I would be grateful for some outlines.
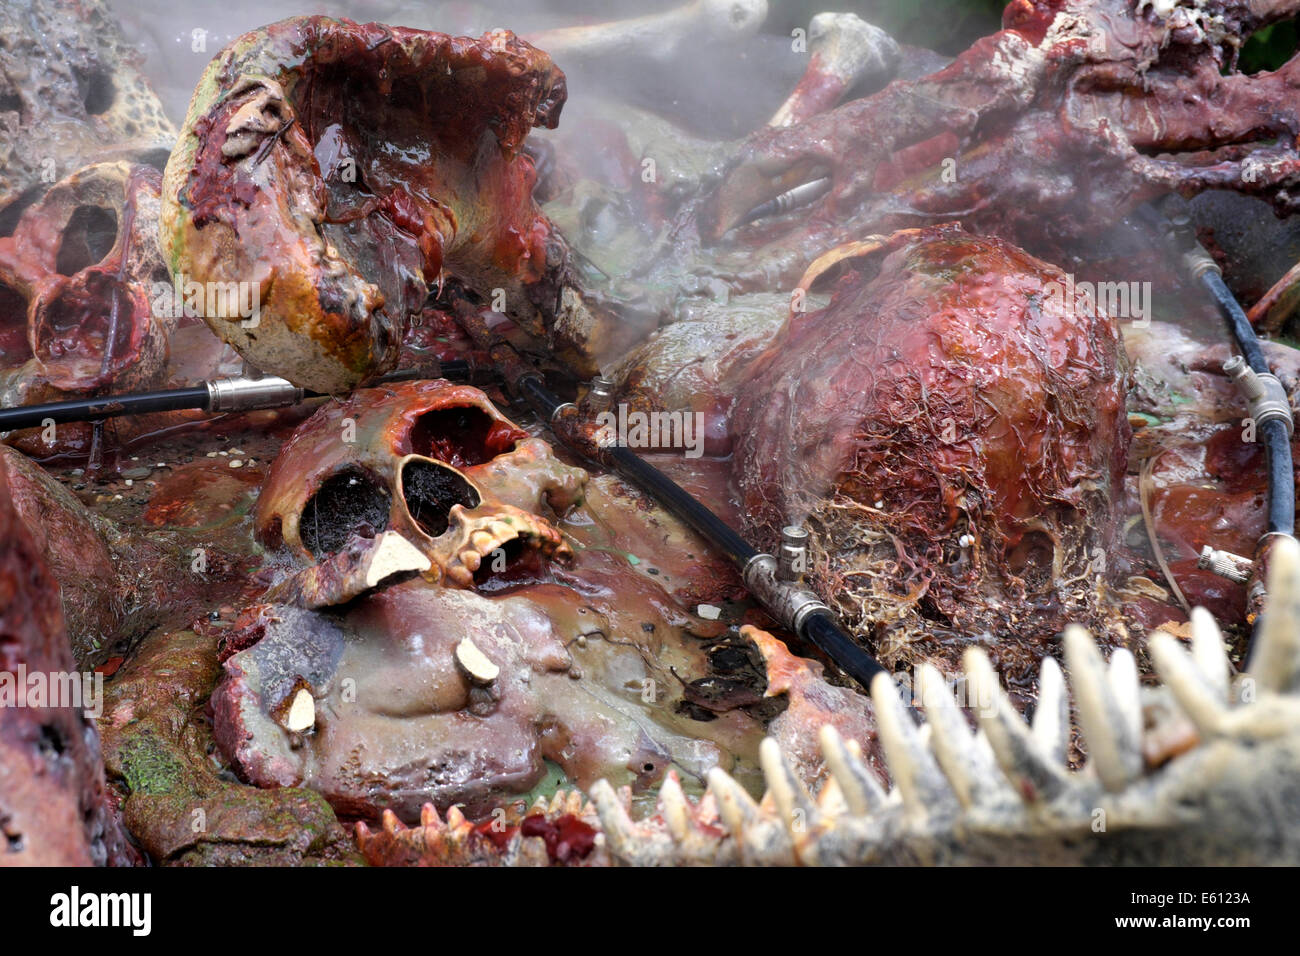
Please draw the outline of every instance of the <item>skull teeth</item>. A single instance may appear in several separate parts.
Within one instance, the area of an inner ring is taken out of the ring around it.
[[[566,557],[571,553],[558,530],[542,525],[531,525],[521,528],[507,520],[493,519],[484,526],[469,532],[466,546],[458,552],[446,573],[449,582],[462,587],[473,586],[473,576],[488,556],[511,541],[520,540],[550,556]]]

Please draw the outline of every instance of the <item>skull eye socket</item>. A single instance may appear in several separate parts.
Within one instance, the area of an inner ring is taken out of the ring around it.
[[[341,471],[326,479],[304,507],[299,524],[299,536],[307,550],[318,559],[337,552],[355,535],[370,537],[387,529],[391,507],[390,494],[377,477],[354,468]]]
[[[415,422],[410,433],[411,451],[458,468],[482,464],[511,450],[517,441],[528,437],[526,433],[474,406],[458,406],[432,410],[424,413]]]
[[[402,492],[409,514],[424,533],[435,538],[447,532],[451,508],[457,503],[471,510],[482,501],[477,491],[458,473],[436,461],[412,459],[403,466],[401,474]]]
[[[70,276],[103,260],[112,250],[117,238],[118,224],[117,215],[112,210],[93,205],[81,205],[75,209],[63,231],[56,259],[55,270],[62,275]]]

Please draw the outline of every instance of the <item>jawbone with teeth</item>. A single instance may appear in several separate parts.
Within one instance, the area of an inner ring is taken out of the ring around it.
[[[450,511],[451,525],[456,531],[449,549],[452,556],[444,571],[446,583],[464,588],[475,586],[475,575],[482,568],[485,558],[492,564],[492,556],[499,555],[500,570],[504,570],[505,548],[514,543],[537,550],[543,557],[565,561],[572,560],[572,550],[554,526],[520,509],[505,505],[494,506],[482,514],[464,509],[462,505],[454,505]]]

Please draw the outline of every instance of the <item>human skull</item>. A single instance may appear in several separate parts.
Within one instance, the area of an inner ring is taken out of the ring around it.
[[[1070,301],[1066,274],[1001,240],[975,236],[951,223],[864,241],[825,258],[883,252],[885,256],[840,279],[829,307],[792,318],[748,371],[732,416],[738,482],[754,532],[771,540],[783,524],[806,522],[813,537],[812,582],[889,665],[928,657],[955,667],[958,649],[990,632],[1011,637],[994,647],[1005,673],[1027,676],[1068,617],[1096,622],[1115,537],[1129,435],[1124,400],[1126,384],[1115,319],[1082,299]]]
[[[167,278],[156,240],[159,206],[160,175],[153,167],[116,162],[91,164],[52,186],[44,197],[24,212],[12,236],[0,239],[0,353],[5,358],[4,381],[0,388],[0,404],[11,405],[97,394],[106,390],[128,391],[157,386],[166,375],[169,335],[175,324],[170,311],[153,309],[153,283]]]
[[[425,577],[451,587],[469,588],[492,571],[504,571],[525,555],[566,559],[571,551],[548,516],[562,513],[581,498],[586,472],[558,461],[545,441],[534,438],[504,417],[478,388],[435,380],[357,391],[346,401],[328,403],[294,433],[271,468],[258,503],[255,531],[265,545],[284,548],[311,562],[322,561],[342,550],[354,537],[370,538],[388,530],[397,531],[430,561]]]

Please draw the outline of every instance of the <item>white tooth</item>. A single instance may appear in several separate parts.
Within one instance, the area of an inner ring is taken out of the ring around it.
[[[901,794],[904,803],[912,812],[929,815],[952,801],[952,795],[933,757],[928,751],[914,722],[904,707],[899,688],[890,675],[882,673],[873,678],[870,689],[876,715],[879,738],[884,748],[890,774]]]
[[[638,842],[636,828],[622,803],[609,783],[602,778],[592,785],[590,795],[596,809],[607,843],[608,850],[616,857],[626,862],[631,862],[637,858]]]
[[[1210,736],[1217,734],[1227,714],[1227,709],[1222,696],[1209,682],[1171,634],[1156,630],[1148,639],[1148,652],[1160,677],[1187,715],[1203,735]]]
[[[824,818],[835,819],[850,812],[842,791],[835,777],[831,776],[826,779],[816,797],[816,805],[820,815]]]
[[[996,779],[997,773],[990,750],[976,745],[975,736],[955,702],[952,691],[938,669],[926,662],[917,669],[917,680],[922,704],[931,732],[931,744],[937,762],[962,806],[969,807],[978,802],[978,794]]]
[[[818,813],[803,785],[790,768],[776,741],[770,737],[764,739],[760,746],[760,762],[767,786],[786,829],[797,838],[813,827],[818,818]]]
[[[827,724],[821,728],[820,739],[822,750],[830,772],[852,814],[858,816],[864,816],[882,810],[887,802],[886,794],[868,767],[846,747],[845,742],[834,726]]]
[[[466,636],[457,645],[455,649],[455,659],[460,666],[473,682],[482,685],[490,684],[496,680],[500,673],[500,668],[485,655],[474,643],[470,637]]]
[[[1062,793],[1069,783],[1065,769],[1051,759],[1014,708],[1001,687],[998,676],[986,654],[980,648],[968,648],[963,657],[971,692],[971,706],[975,709],[979,723],[1005,776],[1019,798],[1026,803],[1050,800]]]
[[[1033,735],[1044,753],[1056,764],[1065,766],[1070,736],[1070,717],[1069,702],[1064,677],[1059,664],[1053,657],[1044,657],[1041,667],[1038,698],[1031,724]]]
[[[305,688],[300,688],[295,695],[291,703],[285,718],[285,728],[292,732],[303,732],[313,727],[315,723],[315,706],[314,699],[310,691]]]
[[[686,843],[690,838],[692,825],[690,808],[675,773],[670,772],[665,778],[660,788],[659,798],[662,816],[674,840],[679,844]]]
[[[745,832],[758,821],[760,814],[758,805],[749,794],[732,777],[719,767],[714,767],[709,770],[707,777],[709,791],[714,797],[722,823],[738,843],[742,842]]]
[[[1279,536],[1268,551],[1267,596],[1262,613],[1262,620],[1249,659],[1249,671],[1261,690],[1289,693],[1296,689],[1297,673],[1300,668],[1300,543],[1288,536]]]
[[[1198,670],[1223,701],[1228,699],[1230,672],[1229,661],[1220,629],[1209,611],[1201,607],[1196,607],[1191,612],[1192,654]]]
[[[1136,659],[1127,648],[1118,648],[1112,654],[1109,664],[1109,684],[1119,710],[1125,744],[1131,750],[1136,769],[1140,770],[1142,763],[1141,753],[1143,729],[1143,719],[1140,692],[1140,681]]]
[[[1126,711],[1121,705],[1112,687],[1110,673],[1098,647],[1086,630],[1076,625],[1068,625],[1065,631],[1063,642],[1081,728],[1087,747],[1090,765],[1094,768],[1106,789],[1111,792],[1120,792],[1136,777],[1141,767],[1141,754]],[[1132,668],[1132,679],[1136,684],[1136,669]],[[1124,668],[1122,663],[1118,672],[1122,679]]]
[[[381,534],[367,557],[368,563],[365,580],[366,586],[372,588],[391,575],[402,572],[413,571],[424,572],[431,567],[431,561],[397,531],[389,531]]]

